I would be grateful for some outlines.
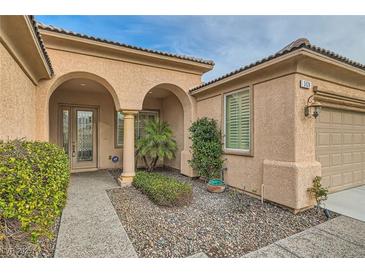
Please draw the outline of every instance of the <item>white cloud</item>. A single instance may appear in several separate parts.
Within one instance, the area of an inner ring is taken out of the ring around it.
[[[149,24],[155,24],[155,28],[171,28],[175,31],[169,32],[162,38],[163,42],[157,47],[169,48],[173,52],[207,58],[215,61],[216,65],[214,70],[206,74],[205,80],[211,79],[274,53],[295,39],[302,37],[308,38],[313,44],[333,51],[360,62],[365,63],[365,16],[221,16],[177,17],[170,17],[148,18]]]

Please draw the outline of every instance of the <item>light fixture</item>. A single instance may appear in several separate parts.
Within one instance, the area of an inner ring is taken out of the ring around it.
[[[304,109],[304,113],[306,117],[312,117],[316,118],[319,116],[321,109],[322,105],[318,102],[317,103],[314,99],[315,94],[314,94],[310,96],[307,101],[307,104]]]

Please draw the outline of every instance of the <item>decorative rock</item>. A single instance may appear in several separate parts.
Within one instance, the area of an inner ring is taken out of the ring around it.
[[[157,171],[182,181],[193,185],[193,201],[188,207],[167,207],[157,206],[138,190],[133,187],[110,189],[108,194],[126,231],[134,246],[139,257],[185,257],[202,252],[210,257],[240,257],[249,252],[268,245],[313,226],[326,221],[324,214],[317,214],[315,210],[311,209],[296,215],[273,204],[265,202],[263,206],[259,200],[239,192],[232,196],[232,190],[228,189],[219,195],[206,191],[207,186],[203,181],[191,179],[182,175],[175,171]],[[117,171],[111,171],[117,179],[119,175]],[[331,217],[338,216],[332,212]]]

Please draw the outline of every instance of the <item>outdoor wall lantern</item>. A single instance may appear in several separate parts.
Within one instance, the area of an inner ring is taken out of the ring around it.
[[[304,113],[306,117],[312,117],[316,118],[319,116],[321,109],[321,105],[320,103],[315,101],[314,98],[315,93],[308,98],[307,104],[304,109]]]

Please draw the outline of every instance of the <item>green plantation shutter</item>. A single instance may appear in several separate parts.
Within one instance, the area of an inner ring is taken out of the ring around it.
[[[225,109],[226,113],[225,130],[226,130],[225,134],[226,148],[231,149],[250,150],[250,97],[249,90],[244,90],[226,96],[226,102]]]

